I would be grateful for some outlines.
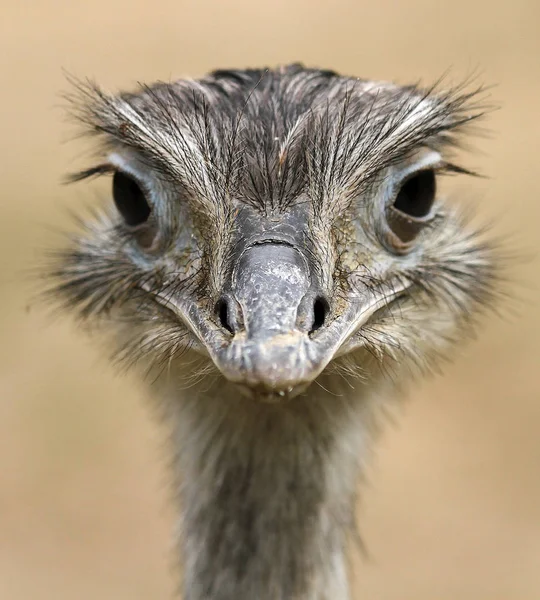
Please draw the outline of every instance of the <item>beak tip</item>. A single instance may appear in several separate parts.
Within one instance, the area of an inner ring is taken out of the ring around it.
[[[321,370],[321,362],[313,359],[314,353],[313,343],[306,333],[297,330],[260,339],[250,339],[245,336],[234,337],[230,343],[216,358],[216,364],[226,379],[239,386],[243,396],[256,397],[267,403],[273,403],[285,401],[303,392],[318,375]]]

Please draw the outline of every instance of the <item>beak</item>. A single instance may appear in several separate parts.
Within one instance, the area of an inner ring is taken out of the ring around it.
[[[386,292],[357,288],[355,295],[344,304],[339,314],[331,310],[331,304],[326,298],[307,259],[301,251],[291,244],[272,241],[253,245],[244,250],[238,259],[229,284],[218,303],[217,312],[221,327],[216,327],[193,302],[172,303],[170,297],[167,302],[190,328],[226,379],[239,385],[246,394],[271,402],[293,397],[301,392],[316,379],[332,359],[353,349],[362,343],[354,335],[375,313],[404,292],[407,286],[401,283],[393,286]]]
[[[310,335],[324,318],[327,304],[315,293],[308,262],[301,252],[290,245],[282,243],[263,243],[248,247],[240,257],[232,276],[230,292],[221,298],[219,310],[222,325],[233,333],[232,341],[216,353],[215,360],[218,367],[229,380],[242,384],[263,394],[289,395],[312,381],[321,366]]]

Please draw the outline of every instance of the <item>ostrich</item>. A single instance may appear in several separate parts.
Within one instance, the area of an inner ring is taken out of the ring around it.
[[[274,69],[218,70],[203,78],[142,86],[133,93],[108,94],[91,81],[76,82],[70,107],[84,131],[101,141],[94,166],[70,176],[72,181],[110,175],[113,189],[107,210],[88,219],[68,247],[58,253],[52,273],[55,296],[82,319],[112,334],[115,359],[144,371],[170,438],[180,518],[178,548],[185,600],[349,600],[347,555],[359,482],[376,433],[379,415],[407,381],[428,371],[471,333],[479,314],[493,303],[497,274],[494,247],[437,193],[437,180],[445,174],[472,174],[454,162],[453,151],[467,125],[482,114],[476,91],[431,89],[353,78],[296,64]]]

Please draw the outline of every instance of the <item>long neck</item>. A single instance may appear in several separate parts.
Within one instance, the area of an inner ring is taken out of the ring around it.
[[[219,386],[173,401],[174,413],[173,443],[177,454],[178,486],[182,509],[181,544],[185,600],[347,600],[349,596],[346,555],[347,537],[353,525],[354,504],[359,465],[367,435],[361,400],[340,396],[298,398],[285,405],[266,405],[242,398],[228,386]]]

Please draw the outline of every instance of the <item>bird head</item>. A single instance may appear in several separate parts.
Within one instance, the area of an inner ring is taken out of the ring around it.
[[[343,368],[362,378],[371,362],[424,367],[455,345],[483,307],[490,303],[496,274],[491,246],[442,199],[437,183],[445,174],[469,174],[449,159],[466,126],[482,114],[474,92],[418,88],[354,79],[294,65],[275,70],[217,71],[198,81],[186,80],[143,87],[133,93],[109,94],[90,82],[77,82],[72,111],[88,132],[101,140],[98,164],[71,177],[76,180],[101,175],[111,176],[111,191],[104,213],[89,221],[55,266],[56,290],[85,319],[98,320],[122,332],[119,355],[150,365],[170,365],[193,353],[215,369],[224,385],[235,384],[243,394],[270,402],[293,398],[329,370]]]

